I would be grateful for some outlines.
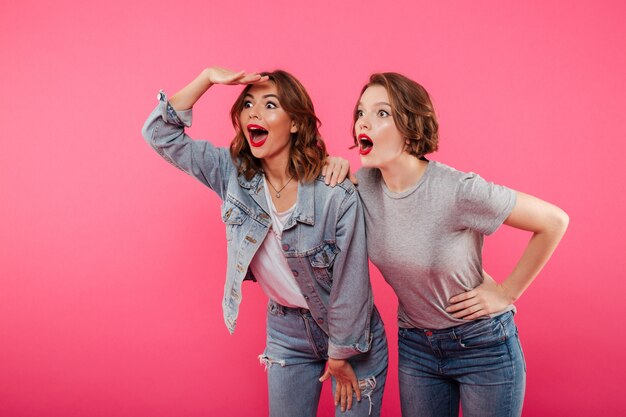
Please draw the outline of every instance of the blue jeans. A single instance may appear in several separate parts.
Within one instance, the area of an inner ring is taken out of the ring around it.
[[[284,307],[270,300],[268,307],[267,322],[267,339],[265,351],[260,357],[262,363],[266,365],[268,378],[270,417],[316,417],[322,385],[319,380],[324,370],[327,359],[328,337],[316,323],[307,309]],[[340,406],[336,407],[336,416],[379,416],[387,371],[388,351],[384,327],[378,311],[374,309],[371,320],[372,347],[368,352],[354,356],[349,359],[359,382],[362,400],[358,403],[354,395],[351,410],[341,413]],[[335,389],[335,382],[333,378],[333,394]]]
[[[406,417],[413,416],[435,417],[458,416],[460,399],[464,417],[513,416],[521,415],[525,389],[526,367],[512,312],[508,312],[494,318],[473,321],[462,325],[442,330],[412,329],[399,328],[399,379],[402,415]]]

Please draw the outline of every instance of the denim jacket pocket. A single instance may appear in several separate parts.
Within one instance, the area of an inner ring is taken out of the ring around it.
[[[229,201],[225,201],[222,206],[222,220],[226,227],[226,237],[228,241],[232,241],[235,230],[242,225],[247,218],[246,213],[233,203]]]
[[[320,284],[328,290],[330,290],[332,286],[332,269],[335,258],[340,250],[334,243],[329,242],[325,242],[319,249],[309,256],[309,260],[316,279]]]
[[[498,345],[506,342],[507,338],[506,330],[500,321],[495,319],[483,319],[469,325],[457,334],[459,345],[463,348],[471,349],[472,348],[479,348]]]

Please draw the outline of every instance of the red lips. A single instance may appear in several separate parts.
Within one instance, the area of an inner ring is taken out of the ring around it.
[[[267,139],[269,134],[268,130],[261,126],[256,124],[249,124],[246,126],[249,133],[250,142],[251,146],[256,147],[260,147],[264,144]]]
[[[359,147],[359,151],[360,155],[366,155],[370,153],[373,148],[374,143],[370,137],[363,133],[362,133],[357,136]]]

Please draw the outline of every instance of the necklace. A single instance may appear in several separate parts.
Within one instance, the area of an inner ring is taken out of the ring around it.
[[[293,178],[293,176],[289,178],[289,180],[279,189],[278,189],[270,182],[268,177],[266,175],[265,178],[269,185],[274,189],[276,198],[280,198],[280,192],[290,183]]]

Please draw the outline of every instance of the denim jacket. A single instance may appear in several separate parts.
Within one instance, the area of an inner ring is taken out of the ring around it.
[[[312,182],[299,184],[295,209],[292,216],[285,225],[282,236],[282,249],[299,287],[315,320],[329,337],[328,357],[343,359],[370,350],[370,321],[373,308],[373,299],[369,277],[364,218],[362,204],[353,185],[348,180],[333,188],[325,185],[321,176]],[[234,331],[242,295],[242,281],[253,278],[248,266],[269,230],[271,221],[262,182],[262,174],[258,173],[250,180],[238,174],[228,149],[216,147],[207,141],[195,141],[185,134],[184,128],[191,126],[192,110],[174,111],[163,92],[159,94],[160,103],[147,119],[143,129],[143,137],[165,160],[192,176],[217,193],[222,200],[222,219],[226,226],[228,262],[223,302],[224,321],[230,332]]]

